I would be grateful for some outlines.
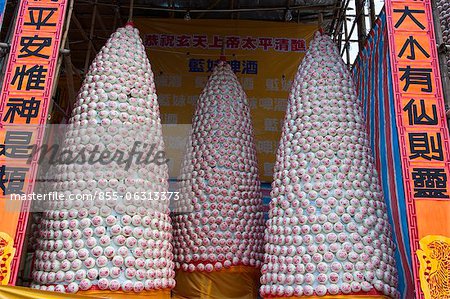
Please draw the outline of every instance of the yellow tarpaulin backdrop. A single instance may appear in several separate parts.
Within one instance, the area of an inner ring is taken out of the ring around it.
[[[386,296],[380,295],[329,295],[327,296],[313,296],[293,297],[270,297],[270,299],[298,299],[302,298],[307,299],[358,299],[393,299],[391,298]]]
[[[255,131],[255,140],[258,150],[259,172],[261,181],[272,181],[272,172],[287,104],[287,100],[292,81],[312,37],[317,28],[317,24],[300,24],[288,22],[277,22],[238,20],[199,20],[134,18],[135,25],[140,31],[145,44],[155,77],[155,82],[161,114],[162,124],[191,124],[196,101],[205,85],[215,63],[220,57],[222,45],[225,49],[225,55],[247,95]],[[181,163],[171,156],[173,161],[171,177],[178,176],[177,170]],[[166,140],[166,149],[177,143],[177,140]],[[185,143],[181,142],[181,147],[185,147]]]
[[[58,299],[63,298],[72,299],[96,299],[94,298],[102,299],[109,297],[95,297],[84,295],[65,294],[53,292],[43,291],[33,289],[29,288],[13,286],[0,286],[0,299]]]
[[[80,292],[76,294],[65,294],[54,292],[42,291],[29,288],[12,286],[0,286],[0,299],[66,299],[116,299],[125,299],[129,298],[136,299],[171,299],[171,291],[169,290],[152,291],[140,293],[139,294],[135,293],[115,292],[95,290]]]
[[[226,299],[256,299],[258,294],[259,286],[259,269],[248,267],[241,266],[209,273],[203,272],[193,272],[193,273],[181,271],[177,272],[176,277],[177,284],[173,292],[173,299]]]
[[[241,299],[250,299],[257,298],[259,272],[249,267],[236,267],[228,270],[210,273],[191,273],[181,272],[177,273],[177,287],[174,291],[173,299],[222,299],[226,298]],[[124,299],[128,298],[141,299],[167,299],[171,298],[171,294],[169,290],[164,290],[151,292],[147,292],[140,294],[117,292],[93,291],[82,292],[76,295],[72,294],[65,294],[36,290],[28,288],[11,286],[0,286],[0,299],[97,299]],[[284,297],[273,297],[269,299],[295,299],[299,298],[318,299],[347,299],[351,298],[362,299],[390,299],[389,297],[378,295],[352,295],[350,296],[339,295],[335,296]],[[241,286],[245,286],[244,290]]]

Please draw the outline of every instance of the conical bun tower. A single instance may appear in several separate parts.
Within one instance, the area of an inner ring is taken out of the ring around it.
[[[162,194],[168,191],[168,166],[164,163],[155,163],[152,153],[164,150],[158,102],[155,90],[154,77],[138,30],[130,24],[114,32],[94,60],[83,83],[66,133],[62,151],[77,153],[85,151],[87,157],[94,151],[100,152],[91,161],[81,160],[55,166],[51,189],[73,199],[51,203],[39,225],[39,238],[37,246],[33,287],[45,290],[73,293],[96,294],[100,296],[119,298],[132,298],[136,295],[146,294],[155,298],[170,298],[170,289],[175,286],[172,246],[172,230],[167,201],[154,199],[155,194]],[[103,153],[110,154],[100,159]]]
[[[260,293],[265,298],[292,297],[338,295],[354,299],[361,295],[372,295],[376,298],[397,297],[397,272],[394,260],[394,245],[384,200],[365,128],[361,106],[358,102],[350,74],[341,58],[335,45],[328,36],[317,33],[308,51],[298,70],[290,93],[285,121],[277,155],[269,217],[265,237],[265,251]]]
[[[256,298],[258,273],[262,258],[263,224],[263,216],[261,208],[261,196],[252,123],[245,93],[228,63],[220,61],[213,71],[198,101],[193,121],[192,132],[182,170],[179,213],[174,217],[174,243],[177,274],[177,286],[175,290],[176,295],[192,298],[207,296],[214,298]],[[208,287],[212,280],[216,287],[212,288]]]

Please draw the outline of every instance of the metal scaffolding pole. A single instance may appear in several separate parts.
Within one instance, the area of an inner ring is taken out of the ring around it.
[[[89,65],[91,50],[93,46],[93,44],[92,40],[94,36],[95,23],[96,19],[97,11],[97,6],[98,0],[95,0],[94,4],[93,5],[93,10],[91,24],[89,36],[89,43],[86,55],[84,67],[84,71],[86,74],[89,66]]]
[[[361,17],[361,16],[364,12],[364,10],[363,10],[359,12],[359,13],[352,24],[352,26],[350,30],[346,35],[345,42],[345,46],[346,48],[348,44],[349,45],[351,37],[355,29],[357,24],[356,20]],[[358,36],[358,41],[362,40],[359,37]],[[344,25],[347,25],[347,23],[345,20]],[[364,33],[364,41],[366,37],[366,36]],[[341,55],[343,55],[343,51],[342,50]],[[364,45],[365,44],[362,44],[362,48]]]
[[[374,0],[369,0],[369,4],[370,20],[371,28],[373,28],[375,24],[376,18],[375,4]]]
[[[356,17],[355,21],[357,24],[358,40],[359,50],[362,50],[365,44],[366,34],[366,28],[364,8],[364,0],[355,0],[355,5],[356,13],[357,17]]]
[[[350,64],[350,48],[349,50],[350,45],[348,41],[350,38],[350,36],[348,34],[348,28],[346,20],[346,15],[344,11],[344,30],[345,38],[346,42],[344,46],[344,49],[346,53],[347,65],[348,67]],[[341,54],[342,56],[342,53]]]
[[[336,24],[337,26],[338,18],[340,15],[342,5],[342,1],[341,0],[337,0],[334,9],[332,21],[329,27],[329,31],[328,31],[330,35],[333,35],[333,41],[336,41],[336,34],[335,36],[333,30],[335,30],[335,28]],[[337,28],[336,29],[337,31]]]
[[[73,67],[71,59],[70,52],[69,55],[64,56],[64,66],[66,77],[66,82],[68,90],[69,102],[69,104],[65,113],[66,117],[70,117],[71,108],[71,104],[75,101],[76,93],[76,89],[75,91],[73,76],[74,76]],[[66,43],[66,48],[69,49],[69,41],[67,38]]]
[[[334,33],[334,38],[335,40],[337,36],[342,34],[342,30],[343,24],[345,21],[346,23],[345,14],[350,2],[350,0],[346,0],[345,2],[342,2],[343,5],[339,11],[338,18],[338,22],[337,20],[336,25]]]
[[[338,48],[340,53],[341,53],[342,45],[342,35],[343,35],[341,31],[342,31],[342,25],[341,23],[341,28],[339,28],[339,32],[340,32],[338,36]]]

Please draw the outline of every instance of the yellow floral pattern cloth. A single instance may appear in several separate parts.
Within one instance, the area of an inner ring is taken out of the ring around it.
[[[0,232],[0,285],[7,285],[10,279],[11,273],[11,263],[14,257],[15,251],[14,246],[14,240],[7,234],[3,232]]]
[[[420,248],[416,253],[418,257],[420,264],[419,274],[421,286],[425,299],[450,299],[450,238],[444,236],[434,235],[429,235],[424,237],[420,241]]]

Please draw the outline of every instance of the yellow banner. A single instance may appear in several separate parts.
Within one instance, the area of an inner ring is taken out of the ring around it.
[[[134,21],[143,36],[155,77],[163,124],[191,124],[196,101],[206,83],[208,77],[224,49],[226,58],[234,70],[247,94],[255,130],[255,137],[258,153],[260,177],[261,181],[272,181],[273,164],[281,133],[290,87],[297,68],[317,27],[312,25],[278,22],[269,22],[238,20],[194,20],[186,21],[182,19],[138,19]]]
[[[50,291],[42,291],[29,288],[13,286],[0,286],[0,299],[76,299],[127,299],[131,298],[136,299],[170,299],[171,295],[171,291],[166,289],[162,290],[148,291],[139,293],[116,291],[103,291],[99,290],[81,291],[76,294],[61,293]]]
[[[11,271],[10,266],[15,253],[14,245],[14,241],[7,233],[0,232],[0,285],[7,285],[9,281],[11,275]]]
[[[425,299],[442,298],[448,297],[450,290],[448,286],[448,277],[450,273],[448,265],[450,258],[450,238],[437,235],[428,235],[420,240],[420,248],[416,253],[420,264],[419,273],[421,288]]]
[[[102,297],[96,297],[84,295],[64,294],[56,292],[42,291],[29,288],[12,286],[0,286],[0,299],[65,299],[63,298],[72,299],[104,299],[109,298],[108,296]]]
[[[235,266],[228,269],[223,269],[220,271],[214,271],[210,273],[206,272],[193,272],[177,271],[176,276],[176,286],[173,292],[173,299],[186,299],[190,298],[205,299],[239,298],[242,299],[256,299],[258,296],[260,271],[259,268],[244,266]]]

